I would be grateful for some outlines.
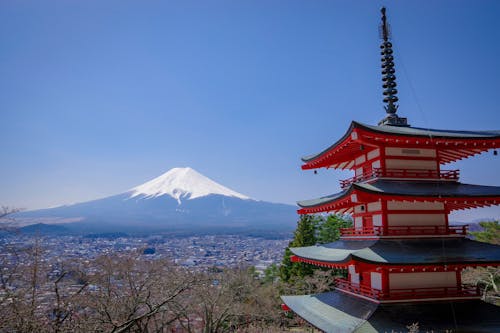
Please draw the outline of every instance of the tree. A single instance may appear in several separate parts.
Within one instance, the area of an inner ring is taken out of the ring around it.
[[[197,313],[197,317],[201,318],[202,325],[201,330],[194,330],[198,332],[211,333],[233,332],[243,329],[246,333],[252,326],[256,332],[268,331],[272,323],[278,322],[280,317],[279,300],[275,287],[271,284],[262,284],[254,275],[250,269],[227,269],[220,273],[203,274],[199,280],[203,282],[196,285],[192,291],[190,303]],[[188,330],[186,324],[183,329]]]
[[[483,229],[482,231],[472,232],[471,233],[477,241],[483,242],[500,245],[500,225],[498,220],[494,221],[485,221],[478,223]]]
[[[327,218],[322,220],[317,227],[317,240],[319,244],[323,244],[332,242],[338,240],[340,237],[340,229],[352,227],[352,221],[350,217],[344,215],[332,214],[327,216]]]
[[[316,228],[321,219],[321,216],[309,215],[301,215],[296,228],[293,239],[285,250],[285,252],[280,269],[280,277],[285,282],[289,282],[294,277],[298,277],[302,278],[307,275],[311,275],[313,272],[313,268],[309,265],[302,263],[295,263],[291,262],[290,257],[292,254],[290,247],[302,247],[315,245],[317,241],[316,234]]]
[[[465,283],[471,283],[475,284],[482,289],[482,294],[483,300],[488,300],[494,303],[498,303],[500,299],[500,269],[497,267],[479,267],[477,268],[464,270],[462,278]],[[500,245],[500,225],[498,220],[494,221],[485,221],[478,223],[484,230],[470,233],[477,241]]]
[[[294,237],[285,251],[280,270],[280,277],[282,281],[297,284],[303,284],[303,278],[306,276],[311,276],[315,270],[320,269],[319,267],[303,263],[292,263],[290,258],[293,254],[290,249],[290,247],[298,247],[311,246],[317,243],[323,244],[335,241],[340,238],[340,228],[352,227],[352,221],[350,217],[336,214],[333,214],[326,217],[319,215],[302,215],[298,221],[297,228],[294,233]],[[339,272],[330,272],[336,274]]]
[[[87,271],[96,271],[86,277],[93,288],[81,294],[79,301],[80,307],[87,310],[79,313],[82,326],[90,331],[103,330],[116,333],[135,331],[142,332],[167,330],[179,320],[185,313],[186,305],[183,296],[199,282],[196,276],[187,271],[175,266],[167,260],[147,260],[138,253],[127,255],[107,255],[97,258],[92,264],[92,269]]]
[[[279,267],[275,264],[274,263],[272,264],[264,270],[264,275],[262,279],[263,282],[272,284],[276,282],[278,280],[280,272],[279,269]]]

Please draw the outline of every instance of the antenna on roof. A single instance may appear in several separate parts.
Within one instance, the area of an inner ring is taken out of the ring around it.
[[[386,105],[384,107],[388,115],[383,120],[379,121],[379,125],[408,126],[406,118],[401,118],[396,115],[398,107],[395,103],[399,100],[397,95],[395,70],[394,68],[392,44],[389,40],[391,39],[391,31],[390,26],[387,22],[386,13],[386,7],[381,7],[382,18],[382,22],[379,29],[380,38],[383,40],[380,47],[381,48],[382,74],[383,87],[384,89],[383,93],[384,97],[383,101]]]

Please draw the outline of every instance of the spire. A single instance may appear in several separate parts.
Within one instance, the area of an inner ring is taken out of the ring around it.
[[[398,117],[396,113],[398,108],[398,104],[394,104],[398,101],[396,85],[397,87],[396,81],[392,44],[389,40],[391,39],[391,35],[390,26],[387,22],[386,13],[386,7],[381,7],[382,18],[382,22],[379,29],[381,39],[383,40],[380,47],[381,48],[382,74],[383,87],[384,89],[383,93],[384,97],[383,101],[386,105],[384,107],[387,113],[387,116],[379,122],[379,125],[408,126],[407,119]]]

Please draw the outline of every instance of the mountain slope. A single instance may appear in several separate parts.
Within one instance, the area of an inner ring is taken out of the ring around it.
[[[158,197],[166,194],[176,199],[180,205],[182,198],[193,199],[209,195],[216,194],[244,199],[249,199],[249,197],[236,192],[219,184],[190,168],[185,168],[174,168],[160,176],[150,181],[136,187],[131,190],[132,193],[131,197],[141,196],[152,197]]]
[[[295,226],[296,218],[296,206],[258,201],[236,192],[213,181],[190,168],[175,168],[156,178],[124,193],[105,198],[72,205],[21,213],[17,218],[34,221],[38,218],[43,219],[44,223],[51,219],[70,219],[79,221],[64,225],[68,228],[83,229],[90,231],[120,231],[132,229],[143,230],[181,230],[201,228],[231,228],[291,230]]]

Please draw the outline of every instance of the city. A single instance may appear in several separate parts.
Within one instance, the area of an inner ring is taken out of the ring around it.
[[[88,236],[53,235],[30,235],[16,234],[11,237],[0,238],[2,248],[28,248],[36,244],[44,251],[44,259],[50,264],[64,261],[81,259],[92,260],[102,255],[115,254],[141,253],[149,259],[168,259],[179,265],[196,270],[203,271],[216,267],[220,268],[229,267],[229,268],[254,266],[257,271],[261,272],[270,265],[279,263],[282,259],[285,247],[288,245],[289,239],[269,239],[239,235],[207,235],[174,237],[170,235],[134,236],[119,235],[111,236],[102,235]],[[3,251],[0,255],[4,264],[14,264],[8,259],[15,260],[11,253]]]

